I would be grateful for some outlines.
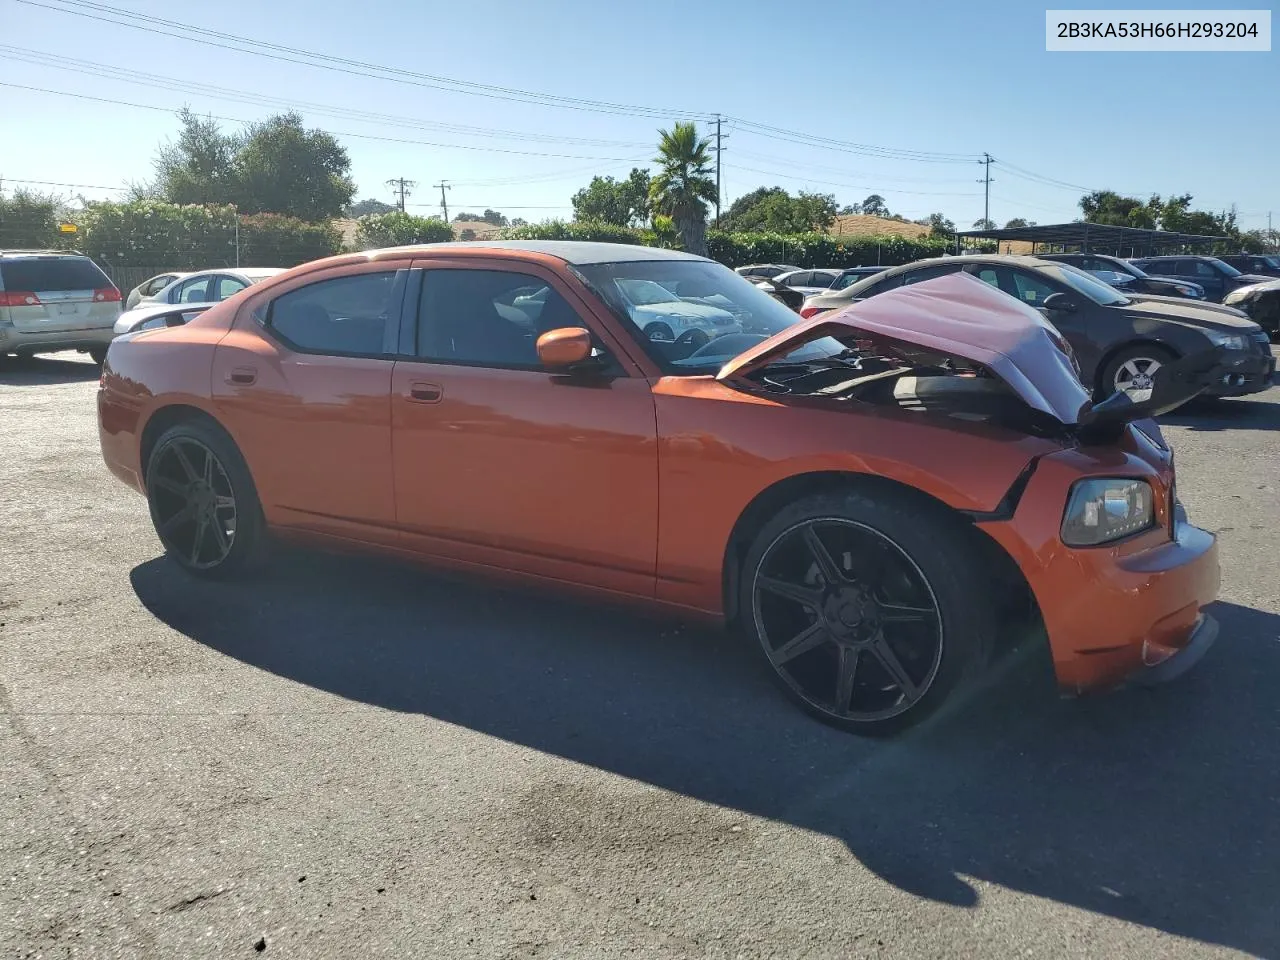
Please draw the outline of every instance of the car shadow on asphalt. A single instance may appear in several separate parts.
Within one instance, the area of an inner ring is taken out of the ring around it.
[[[976,906],[978,880],[1263,957],[1280,953],[1274,894],[1280,887],[1280,696],[1280,617],[1226,602],[1215,605],[1222,627],[1219,643],[1193,673],[1168,686],[1065,701],[1056,695],[1037,650],[1007,660],[1000,673],[959,707],[890,742],[842,734],[812,721],[783,699],[743,644],[722,632],[664,624],[621,611],[433,577],[413,567],[289,550],[279,555],[265,577],[233,584],[196,582],[163,558],[140,564],[130,576],[138,598],[157,618],[196,641],[254,667],[350,700],[432,717],[705,801],[838,837],[862,864],[904,891],[957,906]]]
[[[87,359],[82,360],[41,357],[26,358],[0,357],[0,385],[25,386],[37,386],[99,380],[102,368]]]
[[[1214,432],[1224,430],[1256,430],[1269,431],[1280,430],[1280,403],[1246,399],[1229,399],[1206,398],[1196,400],[1158,419],[1161,425],[1174,425],[1184,427],[1194,432]]]

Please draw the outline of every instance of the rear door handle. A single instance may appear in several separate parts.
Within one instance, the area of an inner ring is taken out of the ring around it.
[[[443,391],[439,385],[423,382],[414,382],[410,384],[409,399],[416,402],[429,403],[435,403],[441,401]]]
[[[245,367],[238,367],[233,369],[226,375],[226,382],[232,384],[248,385],[253,384],[256,380],[256,369]]]

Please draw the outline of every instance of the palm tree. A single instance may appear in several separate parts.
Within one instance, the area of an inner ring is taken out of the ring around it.
[[[656,212],[672,217],[686,251],[706,256],[706,221],[709,203],[717,200],[717,185],[712,176],[709,139],[699,138],[694,122],[677,122],[670,131],[660,130],[659,155],[655,159],[659,170],[651,181],[650,196]]]

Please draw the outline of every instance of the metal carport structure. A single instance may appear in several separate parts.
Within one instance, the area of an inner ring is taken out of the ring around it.
[[[1043,246],[1050,249],[1044,251],[1065,252],[1069,249],[1084,252],[1108,253],[1132,257],[1148,255],[1178,247],[1175,253],[1227,241],[1227,237],[1199,235],[1168,231],[1078,221],[1063,224],[964,231],[955,234],[959,238],[1031,242],[1033,254]]]

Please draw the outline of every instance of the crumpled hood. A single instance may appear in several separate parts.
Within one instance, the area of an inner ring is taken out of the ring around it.
[[[1061,335],[1039,312],[967,273],[957,273],[895,289],[794,325],[728,361],[717,374],[718,381],[740,379],[811,342],[828,336],[848,344],[866,337],[964,359],[980,365],[1005,382],[1027,405],[1068,425],[1076,424],[1091,398],[1076,373]]]

